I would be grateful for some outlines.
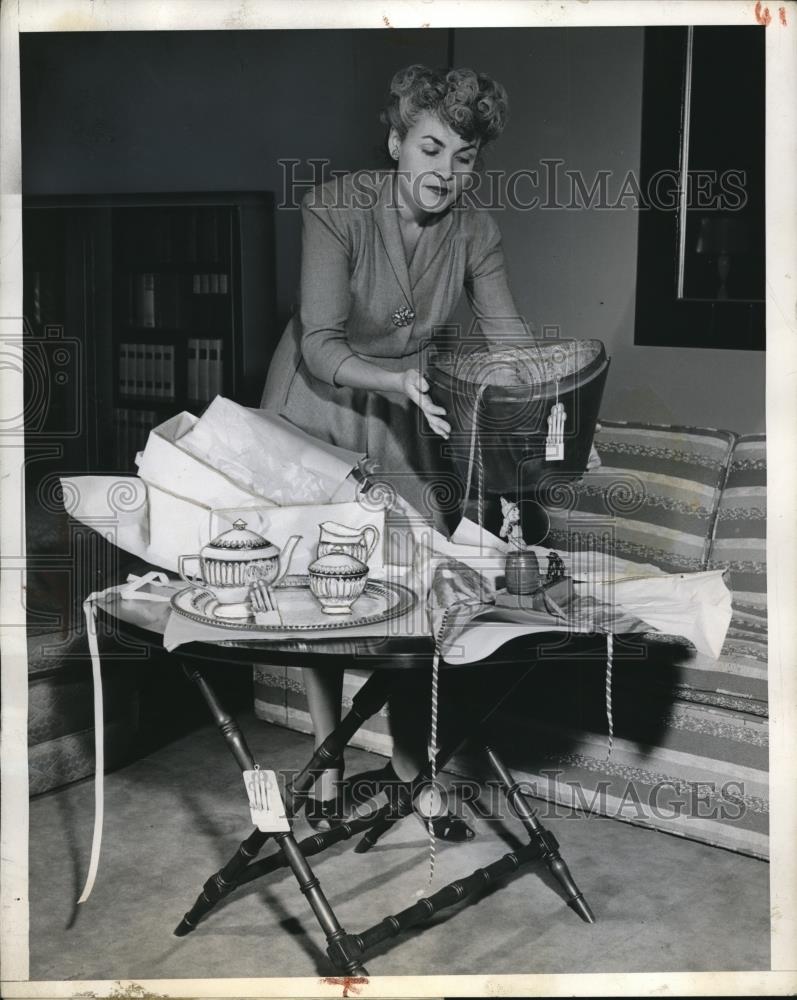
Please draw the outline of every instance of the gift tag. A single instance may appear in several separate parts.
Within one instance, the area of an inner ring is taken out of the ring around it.
[[[567,415],[564,406],[557,401],[552,408],[548,420],[548,435],[545,442],[546,448],[545,457],[546,461],[564,461],[564,426],[567,419]]]
[[[243,771],[243,778],[248,797],[251,817],[253,822],[262,833],[291,832],[280,793],[276,776],[274,771],[257,769]]]

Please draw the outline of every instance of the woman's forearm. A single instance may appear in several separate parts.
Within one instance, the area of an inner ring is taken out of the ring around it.
[[[339,385],[385,393],[396,393],[404,395],[422,411],[427,423],[433,432],[447,439],[451,430],[444,408],[436,404],[429,395],[429,386],[421,372],[413,368],[400,372],[394,372],[354,355],[345,359],[339,366],[335,374],[335,382]]]
[[[338,368],[334,379],[339,385],[381,392],[403,392],[402,373],[390,371],[378,365],[355,356],[351,356],[343,361]]]

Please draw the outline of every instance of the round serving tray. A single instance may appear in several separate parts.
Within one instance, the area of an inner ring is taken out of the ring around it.
[[[171,606],[176,613],[200,624],[211,625],[239,631],[276,632],[316,630],[332,631],[378,623],[400,617],[413,609],[417,602],[416,594],[404,585],[378,580],[368,580],[364,592],[352,605],[352,614],[332,616],[324,613],[309,588],[309,576],[286,576],[272,591],[282,619],[282,624],[264,625],[255,623],[254,612],[240,617],[220,617],[215,612],[220,606],[218,600],[207,591],[194,587],[186,587],[171,598]]]

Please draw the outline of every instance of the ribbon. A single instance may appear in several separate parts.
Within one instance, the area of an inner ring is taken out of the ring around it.
[[[103,591],[92,592],[83,602],[83,610],[86,622],[88,643],[92,666],[95,750],[95,805],[94,824],[88,874],[78,904],[85,902],[92,892],[98,870],[104,819],[104,712],[102,678],[97,636],[97,603],[111,593],[117,590],[122,598],[153,601],[168,601],[169,596],[144,592],[140,588],[149,583],[168,584],[168,577],[164,573],[152,571],[140,577],[133,574],[128,575],[126,584],[121,587],[112,586]]]
[[[85,902],[90,896],[97,874],[101,845],[104,814],[104,722],[102,680],[97,637],[96,610],[96,602],[115,587],[107,590],[90,594],[83,602],[83,609],[86,622],[88,642],[92,665],[95,749],[95,815],[89,868],[85,885],[77,904]]]
[[[613,632],[606,632],[607,650],[606,676],[605,689],[605,696],[606,712],[608,728],[608,743],[606,761],[611,757],[613,747],[614,735],[612,700],[612,681],[613,659]]]
[[[473,405],[470,440],[467,473],[464,497],[464,504],[468,502],[472,480],[473,469],[476,452],[478,432],[478,414],[483,395],[487,387],[486,384],[481,384],[478,389]],[[483,471],[481,467],[481,450],[479,447],[478,492],[477,506],[479,527],[483,527]]]

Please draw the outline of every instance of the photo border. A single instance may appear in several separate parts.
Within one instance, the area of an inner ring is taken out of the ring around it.
[[[648,995],[664,991],[678,995],[784,995],[797,990],[797,869],[794,848],[797,832],[797,802],[792,771],[797,755],[797,557],[797,329],[795,280],[797,273],[797,5],[793,0],[769,4],[730,0],[654,2],[492,0],[417,0],[398,2],[306,0],[290,4],[263,0],[3,0],[0,17],[0,336],[18,339],[22,331],[22,261],[19,33],[41,31],[322,29],[326,28],[571,27],[685,24],[766,24],[766,109],[767,287],[766,427],[768,459],[767,528],[769,640],[771,851],[771,969],[753,972],[563,975],[373,977],[357,987],[359,997],[497,995]],[[28,705],[26,629],[20,575],[24,577],[23,436],[21,430],[15,439],[4,435],[0,452],[0,649],[2,653],[2,799],[0,817],[0,992],[4,997],[143,996],[206,997],[341,996],[341,982],[314,978],[103,981],[29,981],[27,709]],[[0,429],[18,425],[22,412],[22,368],[0,365]]]

